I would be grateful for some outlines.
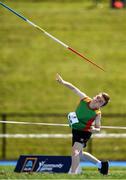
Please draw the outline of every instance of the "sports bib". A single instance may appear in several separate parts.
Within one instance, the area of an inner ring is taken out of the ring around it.
[[[70,127],[74,124],[79,122],[78,118],[77,117],[75,112],[70,112],[68,115],[68,119]]]

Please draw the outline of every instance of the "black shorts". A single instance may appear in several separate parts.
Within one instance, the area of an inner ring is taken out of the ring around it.
[[[90,138],[92,134],[91,132],[85,131],[81,131],[73,129],[72,130],[72,146],[73,146],[75,142],[79,142],[79,143],[83,144],[83,147],[86,147],[86,144],[87,142]]]

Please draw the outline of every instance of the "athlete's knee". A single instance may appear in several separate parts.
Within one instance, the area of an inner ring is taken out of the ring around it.
[[[83,145],[81,143],[75,142],[72,148],[72,156],[79,156],[83,148]]]
[[[72,156],[79,156],[80,152],[80,150],[76,148],[73,148],[72,151]]]
[[[72,156],[79,156],[79,151],[78,150],[74,150],[72,154]]]

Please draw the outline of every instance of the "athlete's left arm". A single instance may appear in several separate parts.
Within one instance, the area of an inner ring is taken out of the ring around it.
[[[91,126],[91,131],[92,133],[96,133],[100,132],[101,124],[101,114],[99,113],[96,117],[94,121],[93,126]]]

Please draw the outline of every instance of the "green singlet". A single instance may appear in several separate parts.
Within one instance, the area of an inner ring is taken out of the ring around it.
[[[100,113],[100,110],[99,109],[95,110],[94,109],[90,109],[89,104],[89,103],[91,100],[92,99],[88,97],[83,99],[82,99],[79,104],[75,112],[76,112],[77,117],[79,121],[79,123],[76,123],[72,125],[73,130],[74,129],[87,131],[89,130],[91,125],[92,125],[92,123],[95,119],[96,116],[98,116],[96,115]]]

